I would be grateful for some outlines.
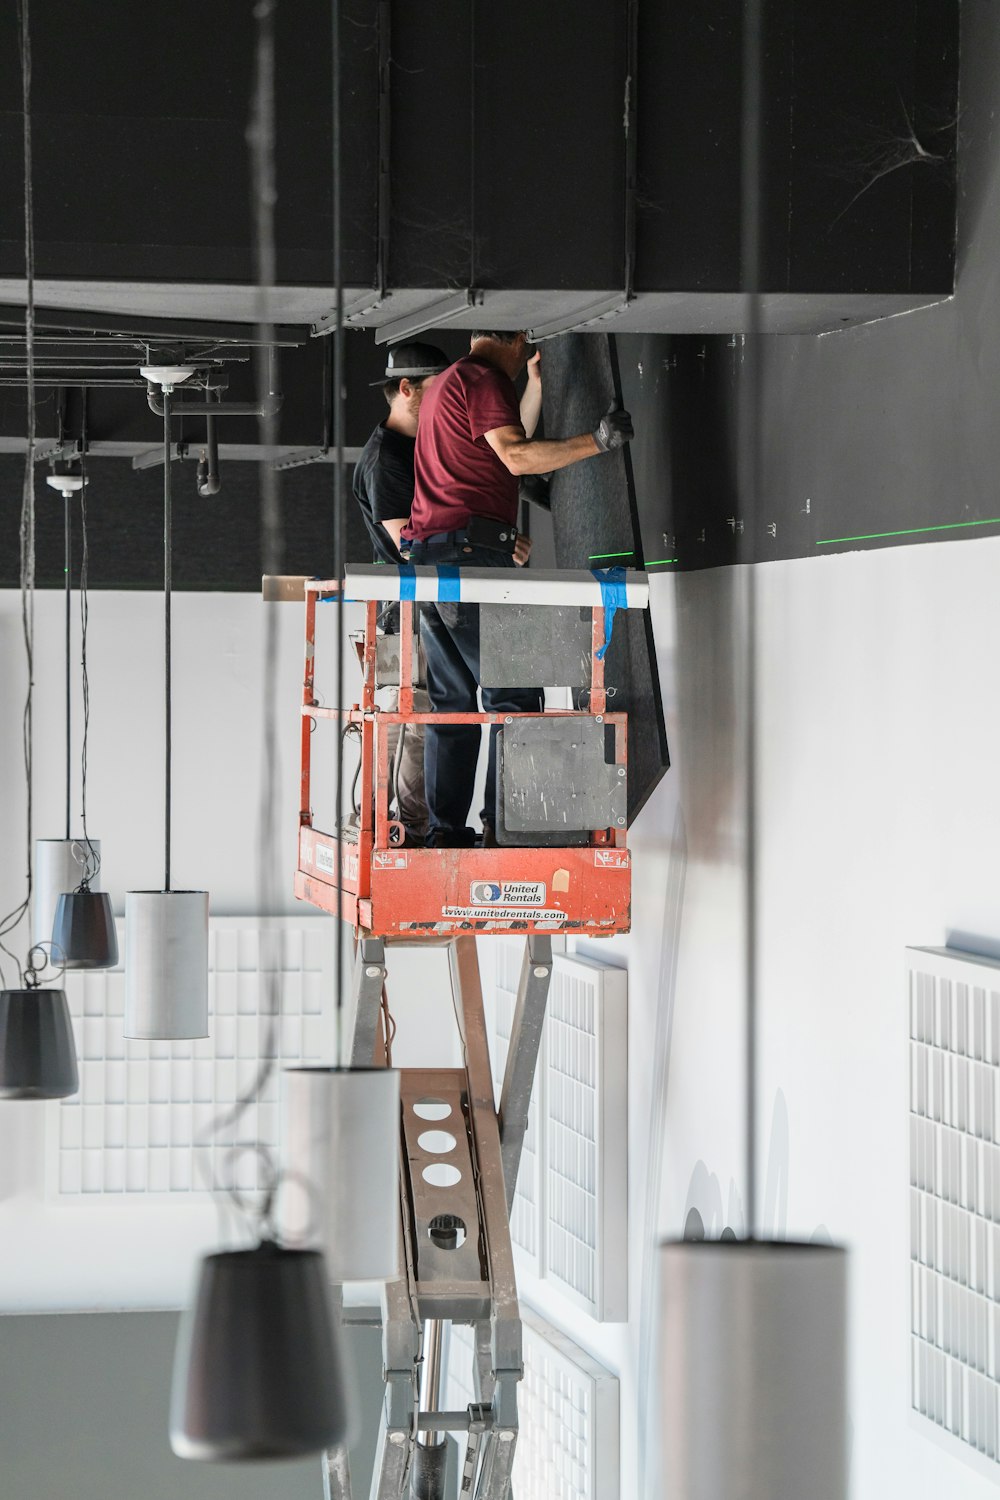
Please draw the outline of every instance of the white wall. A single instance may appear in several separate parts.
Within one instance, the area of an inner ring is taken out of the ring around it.
[[[761,1015],[758,1171],[765,1231],[787,1237],[827,1234],[851,1247],[851,1462],[853,1499],[985,1500],[996,1488],[934,1445],[909,1418],[908,1332],[907,1045],[903,951],[907,944],[942,944],[959,932],[995,952],[1000,935],[996,856],[1000,811],[1000,702],[991,681],[1000,656],[999,539],[768,564],[757,569],[760,610]],[[653,607],[673,765],[629,835],[635,855],[633,929],[629,937],[579,947],[629,967],[630,1322],[616,1327],[595,1325],[549,1290],[529,1289],[549,1317],[621,1376],[623,1496],[660,1494],[649,1467],[659,1424],[646,1410],[652,1305],[648,1271],[654,1232],[678,1236],[695,1208],[710,1232],[744,1225],[741,745],[736,738],[738,694],[732,646],[744,580],[733,569],[654,580]]]
[[[956,931],[1000,942],[994,839],[1000,820],[1000,708],[991,678],[1000,655],[999,540],[975,540],[760,566],[762,1001],[759,1177],[766,1192],[765,1229],[809,1236],[821,1228],[852,1246],[852,1499],[986,1500],[990,1484],[943,1453],[908,1424],[905,1027],[902,952],[907,943],[940,944]],[[633,934],[590,950],[630,967],[630,1323],[602,1329],[550,1296],[545,1313],[618,1373],[622,1383],[622,1495],[643,1494],[640,1428],[648,1386],[650,1249],[655,1231],[680,1234],[693,1207],[712,1231],[743,1224],[741,810],[733,641],[742,584],[736,570],[654,579],[653,608],[673,764],[630,835],[636,858]],[[210,887],[216,911],[252,912],[261,604],[253,597],[186,595],[177,597],[177,877]],[[105,840],[108,882],[119,906],[126,886],[159,881],[159,602],[154,596],[103,594],[93,596],[92,830]],[[0,1294],[19,1243],[51,1258],[71,1295],[94,1274],[74,1252],[74,1220],[64,1216],[45,1242],[27,1233],[30,1215],[40,1211],[30,1167],[38,1118],[27,1104],[0,1106],[6,1196],[0,1204]],[[38,832],[60,832],[59,600],[39,596]],[[137,1265],[120,1221],[103,1221],[123,1305],[162,1305],[178,1218],[164,1219],[161,1260]],[[282,609],[283,826],[290,860],[295,828],[296,700],[300,663],[298,610]],[[3,844],[19,849],[16,713],[0,724]],[[406,1027],[427,1046],[419,1005],[443,1000],[431,968],[410,988],[390,991]],[[17,597],[0,594],[0,646],[6,707],[17,654]],[[17,853],[0,870],[5,906],[16,892]],[[454,1046],[446,1016],[435,1011],[435,1036]]]
[[[210,1201],[60,1203],[45,1198],[45,1128],[55,1104],[0,1102],[0,1311],[179,1307],[185,1304],[198,1256],[238,1234],[238,1226],[222,1221]],[[246,915],[258,912],[256,848],[262,721],[262,650],[264,607],[257,596],[183,593],[174,596],[173,885],[208,888],[214,915]],[[161,888],[163,815],[162,598],[148,593],[93,592],[90,597],[89,656],[91,687],[88,810],[89,832],[102,840],[102,882],[120,916],[126,889]],[[20,743],[20,711],[25,680],[18,593],[0,590],[0,848],[0,911],[8,911],[22,899],[25,876],[25,805]],[[64,836],[63,599],[50,590],[35,596],[35,836]],[[302,913],[292,893],[298,819],[299,710],[303,659],[303,609],[285,604],[272,606],[279,622],[278,723],[280,762],[280,910]],[[437,951],[409,959],[406,1001],[390,996],[399,1026],[398,1057],[413,1065],[458,1062],[444,955]],[[314,737],[314,802],[319,826],[332,826],[334,729],[323,723]],[[321,702],[333,702],[335,609],[318,610],[318,679]],[[345,679],[352,702],[359,692],[360,676],[349,655]],[[12,945],[23,959],[27,945],[27,922]],[[348,629],[362,626],[360,606],[348,610]],[[78,776],[74,767],[74,834],[78,832]],[[79,654],[74,599],[74,664]],[[77,741],[81,709],[75,696]],[[348,751],[348,789],[354,767]]]

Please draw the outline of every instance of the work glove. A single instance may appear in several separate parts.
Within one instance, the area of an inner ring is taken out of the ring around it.
[[[628,412],[612,404],[592,434],[600,450],[606,452],[620,448],[634,436],[634,431],[631,417]]]

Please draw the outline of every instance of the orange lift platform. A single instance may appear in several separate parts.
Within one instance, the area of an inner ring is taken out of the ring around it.
[[[553,934],[609,935],[629,927],[631,870],[627,841],[627,725],[624,713],[608,713],[602,651],[617,608],[646,607],[649,589],[642,574],[358,567],[346,570],[345,598],[366,602],[361,701],[346,710],[321,705],[317,687],[317,605],[339,597],[335,583],[308,581],[302,713],[302,789],[296,895],[352,924],[358,941],[348,1028],[340,1038],[338,1062],[359,1068],[392,1063],[388,1037],[378,1035],[387,974],[385,946],[438,943],[449,949],[450,984],[463,1052],[463,1067],[401,1070],[400,1277],[382,1283],[378,1321],[382,1332],[384,1391],[369,1500],[445,1500],[449,1433],[463,1448],[457,1489],[467,1500],[509,1500],[519,1426],[517,1391],[523,1372],[522,1334],[509,1224],[552,972]],[[418,722],[498,726],[497,848],[409,848],[391,815],[390,733]],[[424,601],[476,603],[480,609],[480,682],[489,687],[554,684],[585,694],[587,706],[532,714],[434,714],[415,712],[414,608]],[[525,950],[499,1100],[495,1096],[477,955],[477,934],[524,933]],[[361,739],[356,811],[330,833],[315,828],[312,811],[314,732],[324,718]],[[442,1410],[444,1365],[451,1359],[450,1328],[457,1323],[473,1328],[472,1404],[460,1411]],[[324,1455],[324,1492],[329,1500],[354,1500],[348,1451],[339,1447]],[[400,600],[399,635],[377,636],[378,602]],[[396,711],[375,704],[379,687],[398,688]],[[427,1118],[447,1123],[428,1144]]]
[[[377,566],[349,566],[344,577],[346,598],[366,604],[361,699],[350,708],[323,707],[316,697],[317,605],[338,598],[337,582],[307,580],[301,738],[301,805],[295,895],[351,924],[358,936],[411,941],[481,933],[609,935],[630,929],[631,864],[627,843],[627,715],[609,711],[602,650],[616,609],[648,607],[646,575],[627,570],[561,571],[408,567],[396,570]],[[391,819],[390,729],[417,723],[499,725],[497,848],[422,848],[404,844],[402,826]],[[543,683],[576,690],[582,708],[546,709],[542,714],[416,713],[414,609],[422,602],[471,602],[481,606],[481,682],[501,687]],[[361,736],[358,816],[331,832],[313,826],[313,730],[325,718]],[[399,636],[378,638],[376,625],[380,601],[400,600]],[[398,685],[398,708],[391,712],[376,706],[377,688]],[[379,644],[398,641],[398,673],[384,671]],[[338,835],[341,888],[338,894]]]

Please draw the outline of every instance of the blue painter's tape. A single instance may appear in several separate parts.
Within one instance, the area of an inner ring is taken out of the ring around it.
[[[594,653],[598,660],[603,660],[611,641],[615,614],[618,609],[627,607],[627,598],[625,580],[625,569],[620,566],[591,570],[593,575],[600,585],[605,613],[604,622],[604,644]]]
[[[436,571],[438,575],[438,602],[456,602],[461,600],[461,576],[459,568],[452,566],[438,566]]]
[[[410,564],[398,564],[397,569],[400,583],[399,600],[404,601],[413,601],[416,597],[416,575],[414,566]]]

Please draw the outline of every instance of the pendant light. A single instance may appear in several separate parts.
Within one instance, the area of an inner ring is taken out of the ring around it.
[[[72,969],[113,967],[119,959],[110,898],[99,892],[101,860],[100,840],[90,838],[86,830],[86,742],[89,713],[86,671],[86,570],[87,566],[86,475],[82,473],[51,473],[45,482],[64,497],[65,665],[65,838],[35,842],[35,874],[32,905],[32,942],[40,945],[55,941],[61,966]],[[72,685],[71,662],[72,541],[72,503],[77,494],[80,501],[82,545],[80,580],[81,614],[81,658],[84,689],[84,710],[82,800],[83,839],[71,837],[72,769]],[[56,933],[57,911],[65,893],[83,892],[77,912],[63,915]]]
[[[222,1252],[202,1261],[195,1300],[183,1320],[176,1351],[170,1427],[171,1448],[179,1457],[204,1460],[258,1460],[297,1457],[342,1444],[352,1429],[352,1403],[334,1327],[323,1257],[315,1251],[288,1250],[266,1239],[254,1249]]]
[[[163,388],[164,498],[164,673],[165,695],[164,722],[164,889],[157,891],[131,891],[126,894],[125,959],[126,983],[124,1033],[127,1038],[173,1040],[205,1037],[208,1033],[208,933],[209,899],[207,891],[174,890],[171,885],[172,617],[172,520],[171,497],[170,400],[177,369],[159,369]],[[157,366],[146,373],[155,375]]]
[[[63,881],[51,912],[51,887],[37,906],[52,913],[48,932],[56,958],[65,969],[101,969],[113,967],[118,963],[118,942],[109,894],[93,889],[99,880],[101,861],[99,841],[91,840],[87,829],[87,758],[89,727],[89,679],[87,661],[88,598],[87,594],[89,557],[86,504],[86,474],[48,475],[47,484],[64,494],[66,680],[65,705],[66,734],[66,840],[44,842],[50,875],[58,873]],[[81,533],[80,596],[81,620],[81,674],[83,705],[83,725],[81,759],[81,804],[82,840],[70,840],[71,806],[71,612],[72,550],[71,497],[78,492],[80,499]],[[79,863],[74,876],[69,860]]]
[[[805,1500],[847,1500],[847,1255],[840,1246],[759,1239],[757,1211],[757,1097],[758,917],[756,654],[757,609],[754,553],[761,486],[761,211],[763,0],[748,0],[743,11],[742,280],[748,296],[739,411],[739,490],[744,539],[745,611],[733,643],[741,641],[746,678],[744,720],[746,792],[745,806],[746,1202],[747,1236],[744,1240],[667,1242],[660,1248],[660,1491],[675,1500]]]
[[[71,1020],[65,992],[61,989],[42,988],[31,960],[40,949],[32,948],[20,988],[0,990],[0,1100],[39,1100],[63,1098],[76,1093],[79,1087],[77,1060]]]
[[[255,1246],[209,1256],[201,1263],[195,1300],[182,1325],[174,1368],[170,1439],[175,1454],[190,1459],[257,1460],[317,1453],[346,1444],[352,1436],[354,1382],[347,1378],[324,1258],[318,1250],[284,1248],[278,1243],[272,1212],[282,1178],[268,1149],[250,1142],[267,1176],[263,1202],[251,1219]],[[262,0],[256,7],[256,75],[250,132],[255,193],[255,243],[260,311],[257,334],[262,348],[273,346],[274,332],[267,297],[274,280],[274,0]],[[264,733],[258,874],[261,916],[277,910],[278,818],[275,711],[278,664],[277,623],[273,607],[265,611],[264,688]],[[225,1126],[235,1132],[245,1110],[259,1098],[276,1065],[280,1000],[277,965],[270,959],[262,964],[270,1030],[260,1072],[232,1109],[210,1127],[209,1135]],[[280,571],[280,522],[276,473],[265,458],[260,465],[263,572]],[[274,449],[276,433],[273,409],[263,402],[259,434],[263,454]],[[231,1181],[225,1187],[233,1206],[246,1212],[246,1200]],[[233,1164],[239,1145],[227,1157]]]
[[[308,1182],[317,1202],[318,1243],[325,1254],[331,1281],[395,1279],[400,1274],[399,1257],[400,1225],[399,1174],[400,1096],[398,1071],[388,1068],[287,1068],[283,1074],[283,1156],[290,1175]]]
[[[10,989],[0,976],[0,1099],[39,1100],[66,1097],[78,1089],[78,1071],[72,1027],[64,991],[39,987],[39,974],[47,962],[43,947],[31,945],[24,969],[6,944],[31,909],[33,874],[33,814],[32,801],[35,524],[34,470],[36,423],[36,399],[34,369],[35,284],[31,167],[31,60],[28,3],[20,11],[19,46],[23,96],[24,214],[26,301],[25,324],[27,363],[27,430],[20,519],[20,584],[22,632],[25,650],[27,685],[23,715],[26,818],[26,891],[23,900],[0,920],[0,954],[17,964],[19,985]]]
[[[283,1090],[283,1136],[287,1174],[307,1181],[317,1202],[319,1235],[332,1281],[393,1279],[399,1275],[400,1210],[399,1193],[400,1116],[398,1072],[392,1069],[388,1031],[385,1067],[294,1068],[285,1072]],[[341,171],[342,135],[338,3],[334,4],[333,248],[334,264],[333,390],[338,393],[334,408],[334,572],[338,587],[336,611],[336,703],[343,707],[346,697],[344,676],[345,646],[344,583],[346,502],[344,453],[345,407]],[[336,1058],[342,1062],[344,1003],[344,962],[339,933],[335,948]],[[335,817],[340,825],[344,790],[343,736],[337,735],[335,769]],[[343,842],[336,839],[335,876],[338,890],[343,889]]]

